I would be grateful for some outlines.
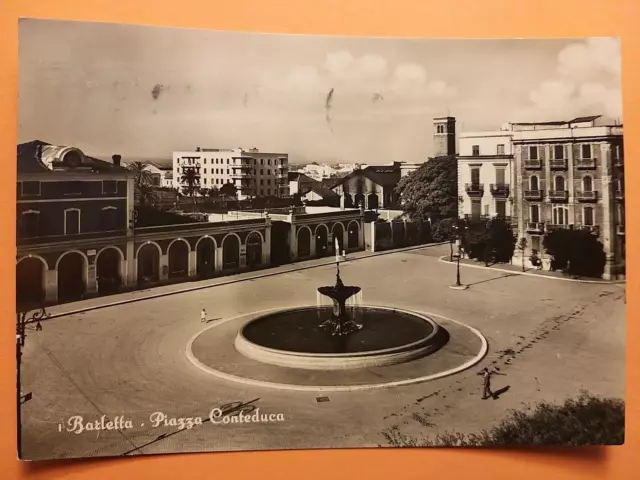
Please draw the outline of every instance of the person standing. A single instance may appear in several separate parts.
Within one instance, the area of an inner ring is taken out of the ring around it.
[[[207,320],[207,314],[205,309],[203,308],[201,311],[201,316],[200,314],[201,319],[201,323],[205,323]]]

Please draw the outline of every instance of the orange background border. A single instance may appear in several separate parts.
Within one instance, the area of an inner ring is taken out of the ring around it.
[[[0,417],[3,429],[0,438],[1,477],[5,478],[80,479],[143,478],[166,479],[187,478],[256,478],[263,479],[420,478],[448,476],[453,479],[477,478],[506,479],[604,479],[637,478],[637,453],[640,449],[638,409],[640,348],[627,349],[627,439],[624,447],[539,450],[376,449],[167,455],[120,459],[18,463],[15,453],[15,349],[14,345],[15,205],[15,155],[17,139],[17,119],[18,17],[30,17],[247,31],[362,36],[417,37],[564,37],[615,36],[622,37],[625,140],[627,185],[638,179],[640,144],[637,125],[640,114],[640,73],[637,60],[640,55],[640,36],[636,33],[640,10],[639,0],[354,0],[236,0],[232,1],[183,0],[172,2],[157,0],[1,0],[0,21],[0,154],[6,168],[0,182],[0,199],[3,233],[0,239],[0,278],[6,279],[0,294],[0,306],[3,320],[0,324]],[[632,245],[638,229],[632,218],[639,216],[634,208],[627,208],[627,242]],[[634,347],[640,339],[640,327],[630,320],[627,331],[627,344]],[[636,297],[628,295],[628,319],[636,318],[640,307]],[[637,251],[628,247],[627,271],[639,268]],[[640,194],[627,187],[627,206],[637,203]],[[638,291],[635,277],[630,276],[627,287],[629,292]]]

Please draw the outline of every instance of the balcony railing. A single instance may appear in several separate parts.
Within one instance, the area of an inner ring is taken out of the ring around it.
[[[465,189],[466,193],[470,196],[482,196],[484,193],[484,185],[482,184],[472,183],[469,183],[465,184]]]
[[[574,225],[564,224],[547,224],[546,227],[547,231],[551,232],[552,231],[557,230],[561,230],[572,229]]]
[[[551,170],[566,170],[567,168],[567,159],[551,159],[550,162],[550,166]]]
[[[625,235],[625,225],[623,224],[618,224],[616,227],[616,233],[619,235]]]
[[[247,179],[250,175],[250,173],[245,171],[233,171],[233,173],[229,176],[233,179]]]
[[[597,236],[599,235],[599,226],[595,225],[580,225],[577,229],[588,231],[593,234]]]
[[[583,158],[574,160],[576,168],[585,170],[588,169],[595,169],[596,167],[596,159],[594,158]]]
[[[534,201],[538,201],[542,200],[542,196],[543,196],[542,190],[525,190],[524,192],[524,196],[525,200]]]
[[[620,190],[616,190],[615,192],[614,190],[614,198],[617,200],[624,200],[624,192]]]
[[[525,169],[541,169],[542,167],[542,161],[539,159],[525,159],[524,163]]]
[[[505,198],[509,196],[509,185],[507,184],[490,184],[490,190],[492,195],[496,197],[503,197]]]
[[[541,222],[527,222],[526,224],[526,228],[527,232],[534,233],[543,233],[545,225]]]
[[[549,193],[549,199],[553,201],[565,202],[568,201],[568,193],[570,193],[566,190],[550,190]]]
[[[597,192],[595,191],[587,191],[577,190],[576,193],[576,197],[578,201],[585,202],[592,202],[597,200]]]

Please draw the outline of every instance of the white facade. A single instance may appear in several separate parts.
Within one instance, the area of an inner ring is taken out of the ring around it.
[[[459,137],[458,174],[458,190],[461,201],[459,205],[460,217],[481,215],[510,217],[512,213],[512,186],[514,181],[513,156],[513,149],[512,144],[513,132],[506,130],[461,133]]]
[[[288,178],[288,154],[278,153],[263,153],[256,149],[245,150],[239,148],[235,149],[201,149],[194,151],[182,151],[173,153],[173,188],[179,188],[183,186],[182,178],[183,172],[186,168],[195,167],[199,170],[201,187],[209,189],[214,188],[219,189],[229,183],[236,187],[238,199],[245,199],[257,196],[269,196],[284,197],[289,195]]]

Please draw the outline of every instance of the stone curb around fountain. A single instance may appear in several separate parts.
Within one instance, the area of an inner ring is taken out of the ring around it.
[[[523,272],[519,270],[493,267],[488,267],[481,265],[475,265],[461,262],[460,267],[472,268],[505,273],[527,276],[544,279],[582,283],[609,285],[615,285],[626,284],[626,280],[587,280],[562,277],[529,272]],[[438,257],[438,262],[455,265],[457,263],[448,260],[449,256],[446,255]],[[452,285],[450,288],[454,288]]]
[[[194,355],[192,347],[197,338],[207,331],[229,322],[271,312],[275,312],[282,309],[275,308],[229,318],[203,329],[192,337],[186,345],[186,356],[190,363],[203,372],[224,380],[245,385],[289,391],[312,392],[344,392],[367,391],[378,389],[390,388],[418,384],[450,376],[468,369],[482,361],[488,352],[488,343],[485,337],[476,329],[464,323],[438,314],[426,312],[414,312],[420,315],[437,317],[469,330],[472,334],[480,340],[480,348],[478,353],[462,364],[433,374],[394,381],[368,384],[346,385],[302,385],[282,383],[248,378],[220,371],[204,364]]]

